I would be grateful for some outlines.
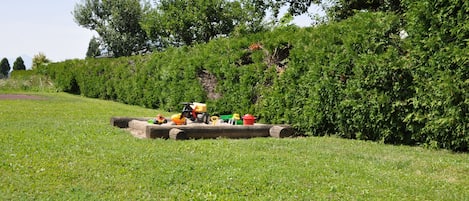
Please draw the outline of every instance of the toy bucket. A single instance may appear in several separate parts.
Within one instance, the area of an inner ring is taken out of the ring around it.
[[[253,116],[249,114],[247,114],[243,116],[243,125],[254,125],[256,118]]]

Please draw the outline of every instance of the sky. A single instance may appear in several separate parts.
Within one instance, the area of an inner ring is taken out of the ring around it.
[[[31,59],[36,55],[40,53],[45,54],[47,58],[54,62],[64,61],[70,59],[81,59],[85,58],[89,42],[94,35],[97,36],[97,33],[79,26],[74,20],[72,12],[76,4],[81,2],[81,0],[2,0],[0,4],[0,58],[8,58],[11,67],[16,58],[21,56],[24,61],[27,68],[31,66]],[[299,17],[295,18],[294,23],[300,26],[307,26],[311,23],[307,14]]]
[[[41,52],[48,58],[54,62],[77,58],[85,58],[89,42],[93,35],[98,35],[93,32],[79,26],[74,22],[72,12],[75,5],[81,0],[2,0],[0,4],[0,58],[8,58],[11,67],[16,58],[21,56],[27,64],[25,57],[31,58]]]

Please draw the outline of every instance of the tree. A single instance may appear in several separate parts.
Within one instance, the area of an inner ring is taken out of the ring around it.
[[[214,38],[222,36],[229,36],[239,26],[243,26],[249,32],[255,32],[262,29],[262,21],[265,15],[263,7],[260,6],[256,7],[251,3],[256,1],[249,0],[239,1],[211,0],[195,0],[191,1],[181,0],[162,0],[157,3],[156,8],[147,14],[143,23],[144,28],[147,32],[151,39],[161,47],[172,46],[190,45],[197,43],[206,42]]]
[[[51,62],[45,55],[46,54],[39,52],[41,53],[39,53],[35,55],[34,56],[32,62],[32,68],[35,69],[40,66],[43,65],[47,64]]]
[[[367,1],[361,0],[334,0],[331,7],[327,11],[329,18],[338,21],[342,20],[354,15],[357,11],[370,11],[374,12],[378,11],[389,12],[395,12],[399,14],[403,13],[404,9],[403,4],[402,6],[401,0],[365,0]],[[322,2],[326,2],[329,0],[322,0]]]
[[[149,50],[148,38],[145,32],[140,25],[146,7],[141,5],[139,0],[83,0],[81,4],[76,4],[73,13],[76,24],[97,32],[102,40],[104,48],[110,52],[114,57],[127,56],[134,54],[138,54]]]
[[[273,11],[273,17],[277,18],[282,7],[288,7],[288,13],[294,16],[300,15],[308,12],[308,10],[313,4],[320,5],[325,8],[329,18],[333,20],[338,21],[342,20],[354,15],[357,11],[372,11],[395,12],[400,14],[404,12],[404,7],[401,2],[403,0],[298,0],[294,1],[290,0],[272,0],[266,2]],[[258,2],[263,2],[263,0],[251,0]]]
[[[100,42],[99,39],[94,36],[93,36],[89,43],[88,48],[86,55],[87,58],[93,58],[99,56],[101,56]]]
[[[309,7],[313,4],[320,4],[322,0],[294,0],[296,1],[288,0],[270,0],[272,1],[268,1],[268,6],[272,9],[274,18],[277,18],[279,14],[281,8],[286,6],[288,9],[287,11],[289,15],[295,16],[303,14],[308,12]],[[263,1],[261,0],[256,0],[259,1]]]
[[[5,77],[7,77],[9,73],[11,68],[9,62],[7,58],[3,58],[0,63],[0,73]]]
[[[13,65],[13,70],[26,70],[26,65],[25,67],[24,62],[22,58],[23,57],[18,57],[15,61]]]

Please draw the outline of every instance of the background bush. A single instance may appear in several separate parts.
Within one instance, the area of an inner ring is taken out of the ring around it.
[[[360,13],[349,19],[311,28],[283,27],[267,32],[236,38],[215,40],[206,44],[171,49],[144,56],[123,57],[115,59],[101,59],[71,60],[40,67],[38,71],[50,76],[61,90],[90,97],[106,99],[170,111],[180,111],[180,102],[191,101],[208,102],[210,113],[253,113],[261,122],[293,124],[299,131],[312,135],[336,135],[347,138],[378,141],[386,143],[415,145],[420,144],[467,152],[468,134],[468,106],[467,30],[465,10],[469,9],[468,4],[462,1],[448,12],[434,8],[426,0],[406,4],[408,12],[404,17],[388,13]],[[399,38],[399,31],[406,29],[411,37],[404,39]],[[440,16],[437,21],[431,16]],[[263,48],[252,48],[256,44]]]
[[[3,91],[15,91],[22,90],[38,92],[56,92],[57,90],[52,80],[48,76],[40,75],[36,71],[28,70],[16,70],[11,72],[10,78],[6,79],[0,79],[0,89]]]

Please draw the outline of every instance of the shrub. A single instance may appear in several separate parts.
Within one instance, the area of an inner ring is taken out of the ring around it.
[[[467,40],[469,36],[469,28],[467,24],[469,17],[467,13],[469,6],[468,1],[460,0],[453,1],[443,0],[432,1],[424,0],[418,1],[405,1],[409,11],[406,16],[407,27],[410,37],[410,42],[413,47],[410,52],[412,57],[411,63],[413,67],[412,71],[415,78],[416,93],[412,100],[412,111],[406,119],[409,125],[419,142],[429,146],[433,146],[460,151],[467,151],[469,140],[469,123],[468,107],[469,101],[469,70],[467,66],[469,62]]]
[[[23,90],[39,92],[57,92],[56,86],[52,83],[54,82],[48,77],[43,75],[39,75],[35,70],[17,70],[12,72],[9,79],[5,79],[3,83],[0,84],[3,90],[10,90],[14,91],[19,90]]]

